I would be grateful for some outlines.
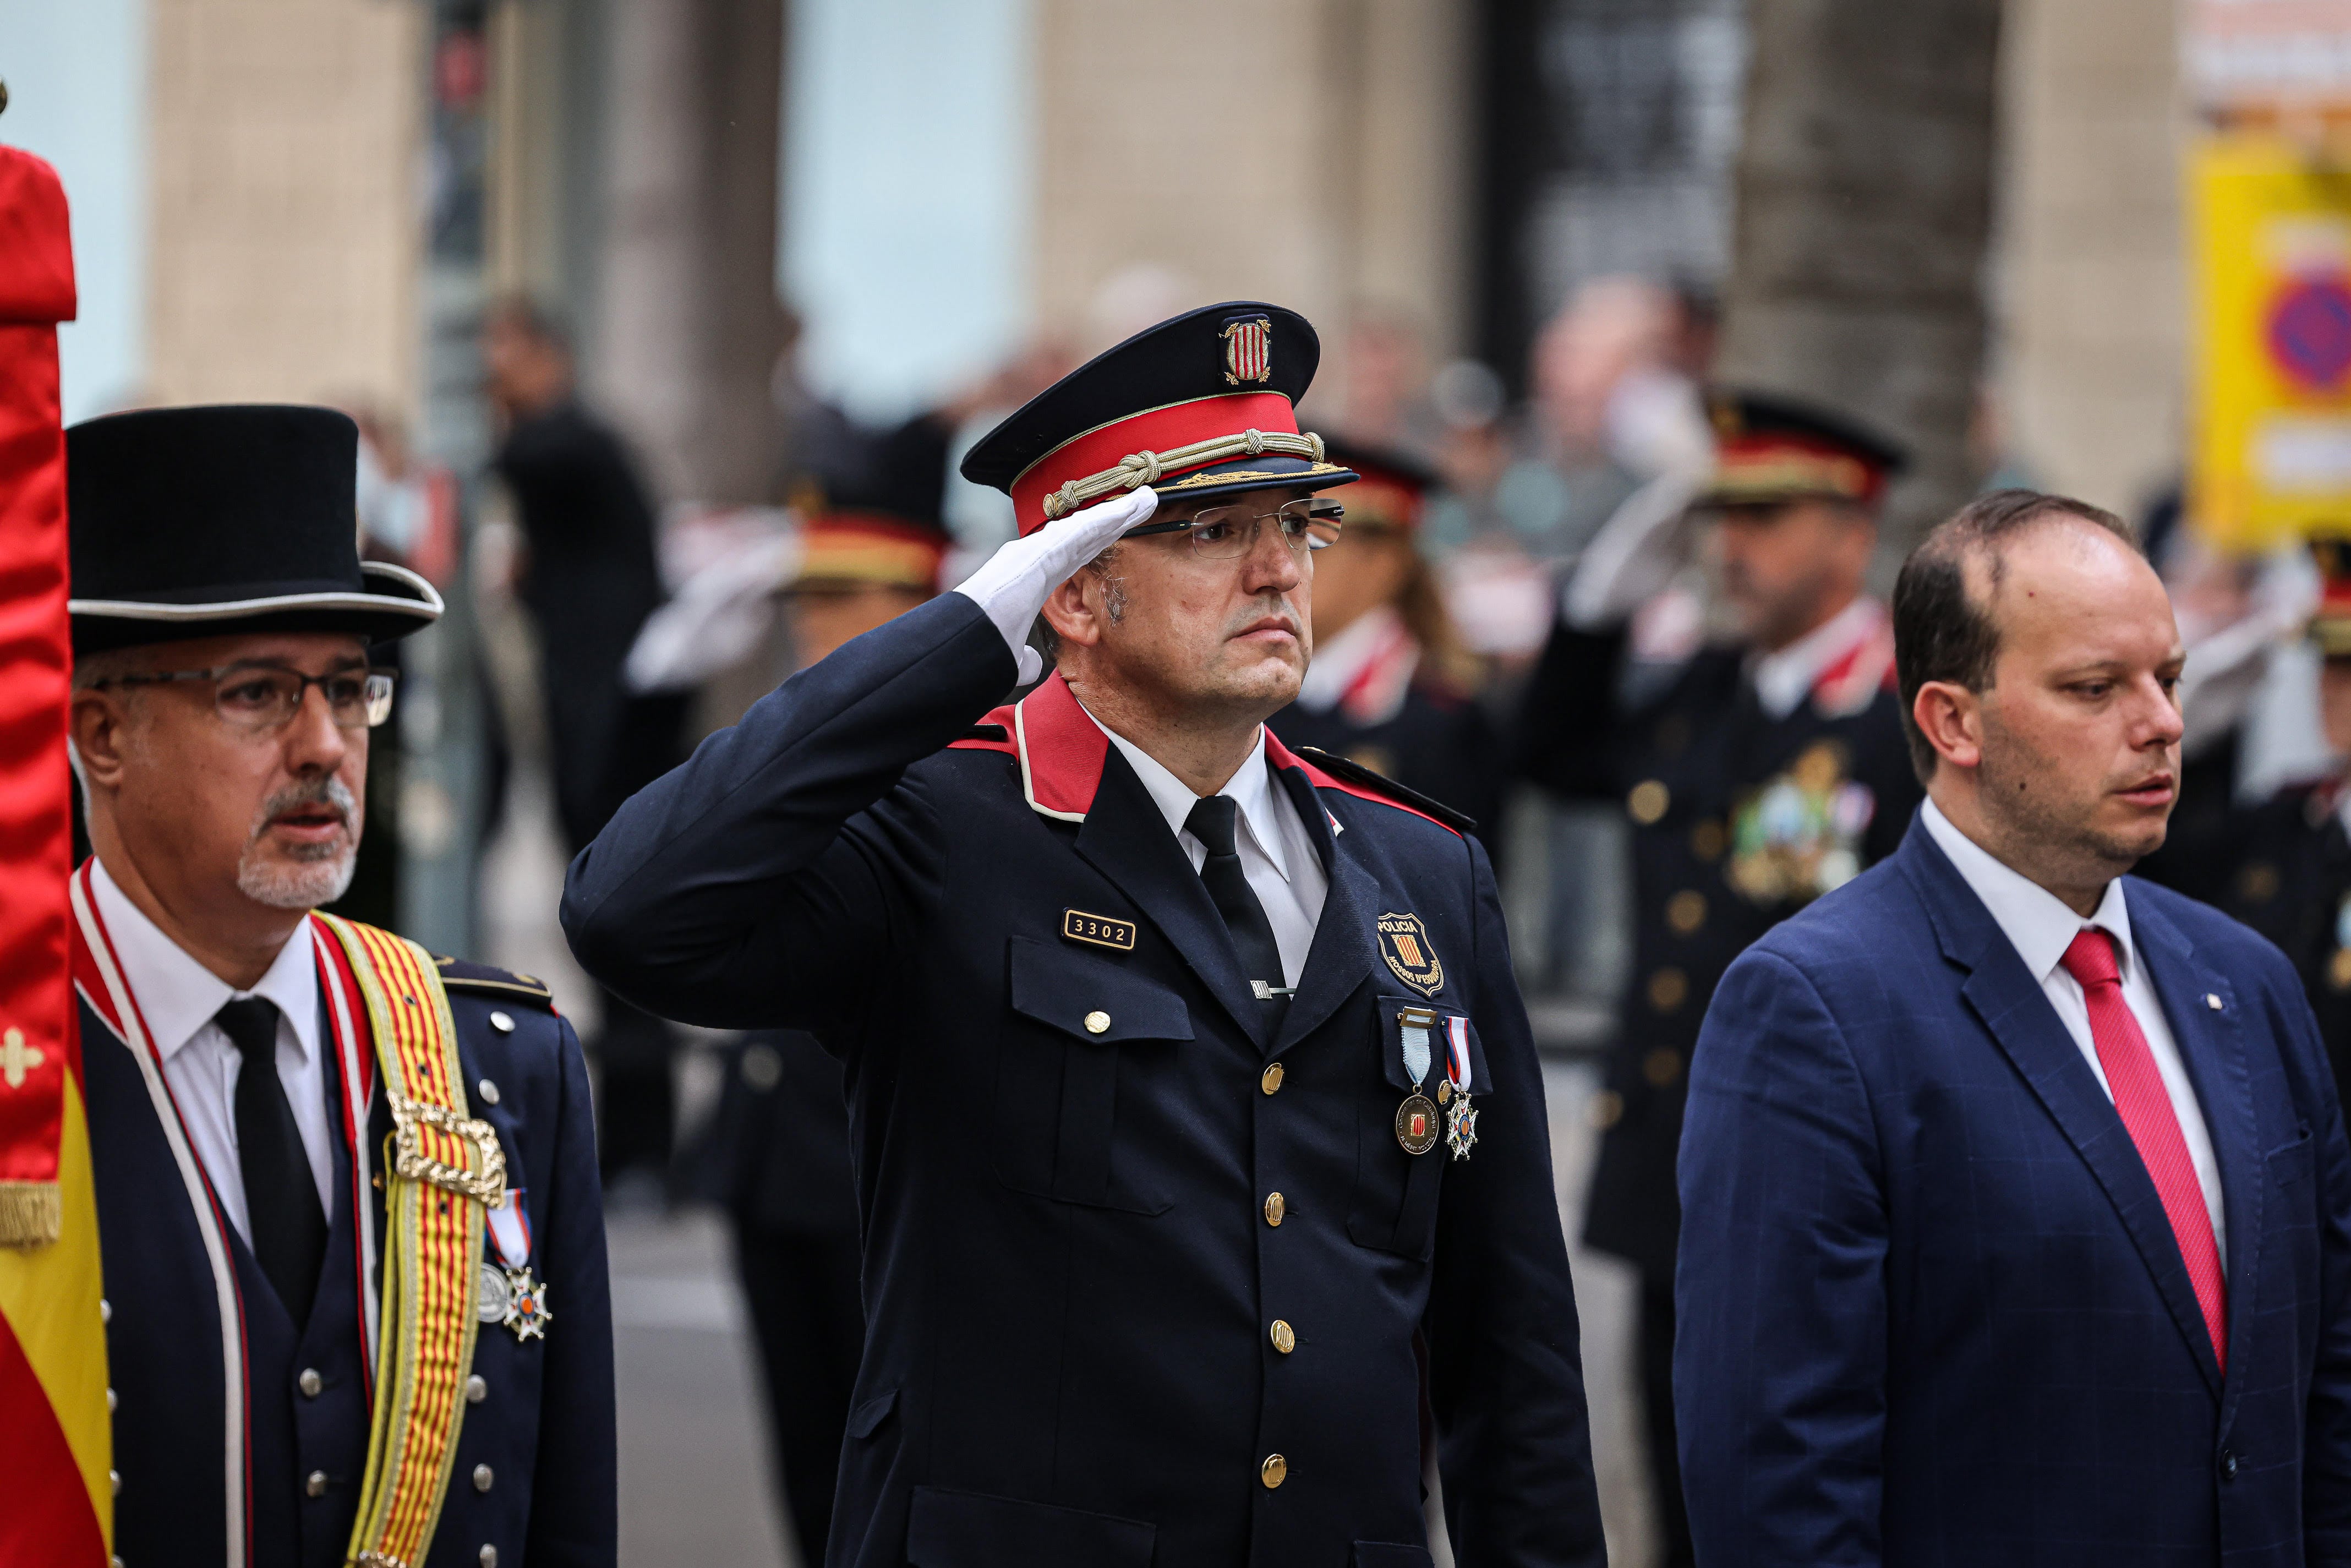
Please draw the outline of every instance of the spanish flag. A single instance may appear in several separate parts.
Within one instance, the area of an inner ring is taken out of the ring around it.
[[[111,1541],[110,1437],[99,1249],[68,953],[71,781],[65,740],[70,675],[65,458],[60,416],[56,325],[76,314],[67,205],[56,172],[42,160],[0,146],[0,1568],[107,1568]]]

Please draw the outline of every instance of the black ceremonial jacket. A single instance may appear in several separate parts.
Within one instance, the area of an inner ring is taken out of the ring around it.
[[[1679,1217],[1675,1178],[1689,1054],[1717,984],[1733,959],[1775,924],[1896,849],[1922,793],[1909,765],[1895,691],[1891,632],[1881,616],[1868,633],[1824,664],[1807,699],[1780,719],[1762,709],[1740,649],[1707,647],[1635,701],[1622,700],[1625,635],[1580,632],[1562,624],[1554,632],[1528,689],[1520,726],[1522,768],[1534,780],[1567,796],[1618,801],[1631,821],[1635,887],[1635,963],[1621,1005],[1606,1092],[1594,1113],[1604,1131],[1586,1213],[1589,1244],[1635,1262],[1655,1282],[1673,1278]]]
[[[1207,890],[1140,782],[1058,678],[973,728],[1015,674],[1004,641],[970,600],[951,593],[860,638],[792,679],[623,809],[571,868],[562,918],[583,964],[639,1006],[703,1025],[807,1027],[844,1061],[865,1248],[868,1337],[844,1452],[830,1563],[841,1565],[1263,1564],[1263,1568],[1399,1568],[1429,1563],[1421,1515],[1423,1352],[1458,1561],[1476,1567],[1603,1563],[1573,1295],[1553,1192],[1541,1085],[1483,852],[1433,819],[1310,768],[1269,739],[1269,762],[1321,844],[1330,887],[1297,998],[1270,1033]],[[1468,1160],[1405,1153],[1394,1127],[1405,1088],[1397,1014],[1409,1005],[1463,1019],[1480,1134]],[[1418,917],[1410,953],[1375,932],[1382,915]]]

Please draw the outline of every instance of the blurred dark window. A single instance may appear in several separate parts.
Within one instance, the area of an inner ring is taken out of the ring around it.
[[[1482,152],[1480,351],[1520,389],[1531,335],[1580,283],[1625,271],[1708,285],[1719,283],[1729,259],[1730,174],[1737,150],[1745,48],[1743,0],[1483,0],[1481,22]]]

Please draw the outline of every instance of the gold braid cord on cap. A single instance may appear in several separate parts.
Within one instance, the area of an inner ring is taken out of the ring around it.
[[[1320,469],[1326,466],[1323,438],[1312,433],[1293,435],[1250,429],[1236,434],[1213,438],[1160,453],[1145,451],[1125,456],[1118,466],[1068,482],[1044,498],[1043,509],[1047,521],[1056,520],[1102,497],[1156,483],[1165,471],[1191,467],[1228,458],[1270,453],[1306,458]],[[1228,476],[1192,476],[1181,484],[1221,482]]]

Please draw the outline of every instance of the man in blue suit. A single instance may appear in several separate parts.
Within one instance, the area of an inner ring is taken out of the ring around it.
[[[2120,521],[2083,503],[2013,490],[1980,498],[1935,531],[1905,565],[1894,602],[1900,692],[1927,801],[1896,855],[1761,939],[1726,975],[1696,1050],[1682,1155],[1677,1407],[1692,1521],[1701,1564],[2273,1564],[2351,1562],[2351,1155],[2325,1054],[2293,968],[2269,943],[2205,907],[2123,873],[2162,841],[2179,777],[2180,645],[2165,593]]]

